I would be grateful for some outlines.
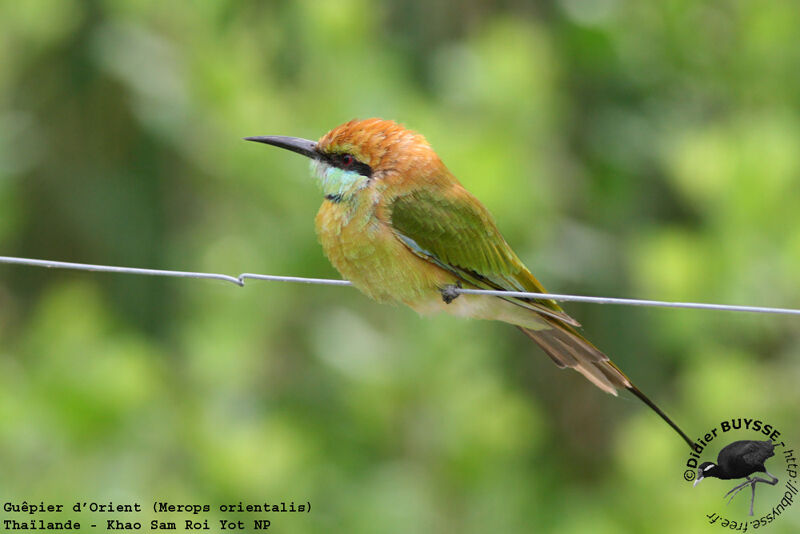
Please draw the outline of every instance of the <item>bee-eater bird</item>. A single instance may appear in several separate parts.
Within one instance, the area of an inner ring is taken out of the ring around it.
[[[543,293],[544,289],[503,238],[488,210],[454,178],[423,136],[391,121],[374,118],[347,122],[324,135],[318,142],[286,136],[261,136],[244,138],[296,152],[310,158],[324,199],[316,218],[316,231],[325,254],[341,275],[373,300],[385,303],[404,303],[422,315],[443,311],[466,317],[501,321],[518,327],[539,346],[560,368],[572,367],[605,392],[616,395],[618,387],[627,389],[649,406],[691,446],[693,441],[660,409],[644,395],[614,363],[576,330],[580,325],[553,300],[464,294],[452,290],[457,287]]]

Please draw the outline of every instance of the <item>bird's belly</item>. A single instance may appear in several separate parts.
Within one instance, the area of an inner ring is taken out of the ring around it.
[[[413,254],[395,236],[390,228],[370,213],[359,213],[339,204],[325,202],[317,215],[316,228],[319,240],[327,257],[344,278],[348,279],[360,290],[377,301],[388,303],[404,303],[415,309],[437,299],[441,301],[440,288],[456,282],[453,275]]]

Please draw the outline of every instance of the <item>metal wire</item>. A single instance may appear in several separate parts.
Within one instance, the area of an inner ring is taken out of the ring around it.
[[[0,263],[23,265],[51,268],[139,275],[220,280],[244,287],[246,279],[339,286],[352,286],[351,282],[344,280],[325,279],[243,273],[237,276],[214,273],[135,268],[77,263],[13,257],[0,256]],[[710,303],[680,302],[560,294],[471,289],[463,288],[452,288],[455,293],[463,294],[501,296],[581,302],[599,304],[675,308],[758,313],[792,315],[800,315],[800,309],[793,309],[755,306],[727,305]]]

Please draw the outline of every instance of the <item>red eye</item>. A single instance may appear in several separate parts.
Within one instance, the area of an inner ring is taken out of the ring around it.
[[[351,167],[354,163],[355,159],[352,155],[348,154],[344,154],[341,158],[341,162],[343,167],[347,168]]]

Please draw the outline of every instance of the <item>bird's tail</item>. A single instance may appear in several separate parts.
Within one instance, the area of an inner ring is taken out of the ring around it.
[[[628,390],[648,406],[679,434],[684,441],[691,447],[693,442],[662,410],[637,388],[623,372],[602,352],[571,327],[557,321],[546,318],[551,328],[538,330],[520,327],[523,332],[539,345],[558,367],[563,368],[570,367],[581,373],[596,386],[606,392],[616,396],[618,387]]]

